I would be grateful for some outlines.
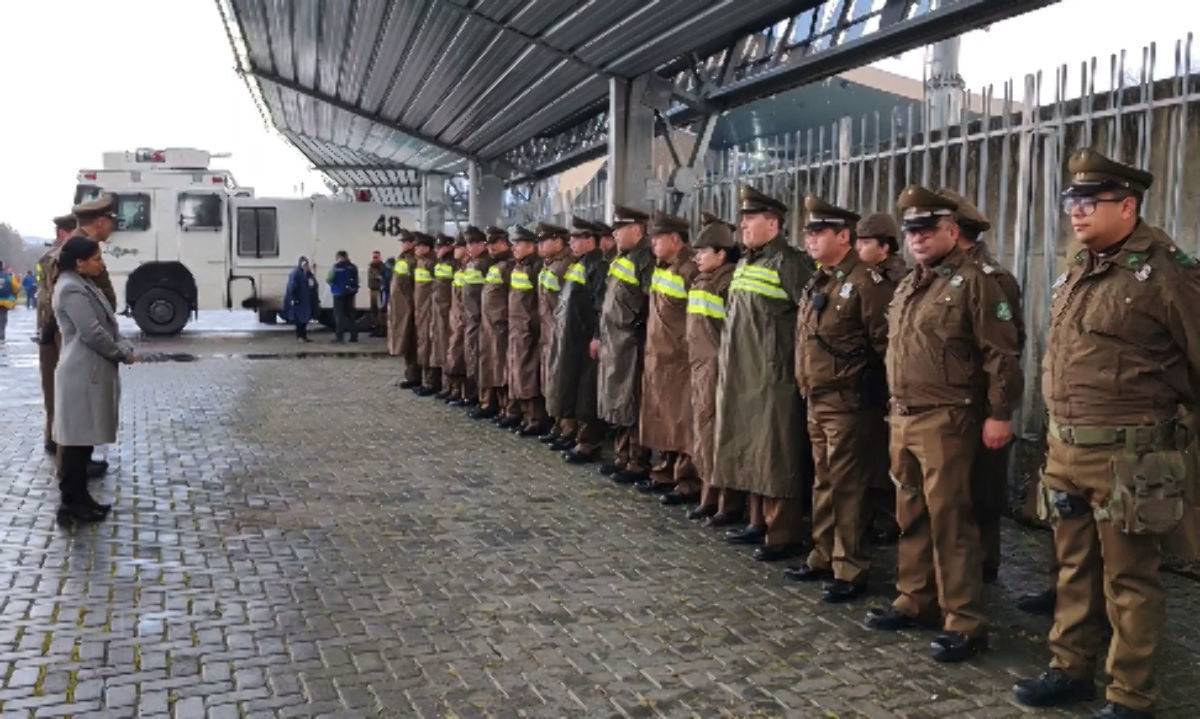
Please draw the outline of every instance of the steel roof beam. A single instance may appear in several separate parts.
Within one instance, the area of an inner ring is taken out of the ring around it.
[[[476,156],[416,129],[367,111],[357,105],[286,79],[275,74],[260,69],[252,65],[245,71],[260,80],[328,105],[368,121],[398,132],[457,157],[469,160],[477,160]]]

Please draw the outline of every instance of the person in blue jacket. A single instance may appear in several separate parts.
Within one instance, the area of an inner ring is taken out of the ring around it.
[[[351,344],[358,342],[358,331],[355,308],[355,297],[359,289],[359,272],[357,266],[352,263],[346,251],[342,250],[336,253],[336,262],[327,277],[334,303],[335,336],[334,343],[342,343],[348,331]]]
[[[291,273],[288,280],[281,314],[285,320],[295,325],[297,342],[310,342],[307,333],[307,325],[316,315],[319,310],[319,286],[310,268],[308,260],[301,256],[297,266]]]
[[[36,306],[37,284],[37,280],[33,271],[28,269],[22,280],[22,287],[26,296],[26,309],[34,309]]]

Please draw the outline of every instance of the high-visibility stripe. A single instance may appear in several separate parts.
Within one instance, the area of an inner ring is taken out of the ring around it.
[[[729,291],[744,291],[751,292],[775,299],[788,300],[788,294],[782,289],[779,273],[775,270],[765,267],[750,265],[744,265],[736,268]]]
[[[735,269],[734,278],[735,279],[744,277],[764,281],[776,285],[780,285],[780,277],[777,271],[769,268],[751,265],[745,265]]]
[[[663,268],[656,268],[652,276],[651,291],[678,299],[684,299],[688,296],[683,276]]]
[[[516,290],[523,291],[532,290],[534,287],[528,275],[525,271],[514,269],[510,276],[510,287]]]
[[[632,261],[627,258],[622,257],[615,260],[610,264],[608,275],[613,276],[624,282],[635,285],[639,284],[636,273],[636,268]]]
[[[538,278],[539,287],[543,288],[551,292],[561,292],[561,284],[559,279],[550,268],[543,267],[540,272]]]
[[[464,279],[465,275],[465,272],[461,270],[456,270],[453,274],[452,286],[457,287],[462,287],[466,284]]]
[[[687,313],[702,315],[722,320],[726,318],[725,303],[723,298],[718,295],[701,290],[689,290],[688,295]]]
[[[500,265],[494,265],[489,268],[489,270],[485,280],[487,284],[504,284],[504,280],[502,271]]]
[[[484,277],[481,271],[476,268],[468,268],[463,273],[463,285],[479,285],[484,284]]]
[[[421,267],[416,267],[414,274],[414,280],[418,283],[431,283],[433,280],[433,275],[429,270]]]
[[[440,263],[435,266],[434,271],[435,277],[438,279],[452,279],[457,274],[454,269],[453,265],[446,263]]]
[[[586,278],[585,269],[582,263],[576,262],[570,266],[564,276],[564,279],[583,285],[586,284]]]
[[[394,274],[406,276],[410,274],[410,269],[406,260],[398,259],[395,263],[393,270]]]

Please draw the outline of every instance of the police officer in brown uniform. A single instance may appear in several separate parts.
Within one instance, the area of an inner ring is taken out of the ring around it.
[[[465,355],[465,317],[463,309],[463,295],[465,270],[468,257],[467,241],[461,232],[454,240],[452,262],[453,271],[451,285],[449,319],[449,337],[443,370],[446,377],[446,391],[443,401],[460,407],[465,400],[467,385]]]
[[[386,268],[379,250],[372,252],[371,260],[367,269],[369,300],[369,310],[370,336],[375,337],[385,336],[385,331],[383,325],[381,308],[384,283],[388,278],[386,278]]]
[[[796,376],[801,395],[807,399],[808,429],[814,455],[815,472],[812,507],[813,547],[806,562],[787,571],[788,577],[802,581],[833,580],[825,587],[824,601],[835,603],[853,600],[865,592],[870,559],[865,545],[871,512],[867,494],[879,464],[872,459],[881,451],[879,431],[887,399],[884,365],[888,332],[886,312],[895,287],[883,274],[860,259],[854,248],[854,227],[860,215],[809,195],[806,199],[806,245],[809,255],[821,266],[805,289],[800,306],[796,340]]]
[[[690,377],[693,449],[691,453],[702,487],[698,506],[688,512],[688,519],[703,520],[707,526],[718,527],[728,526],[742,521],[746,502],[745,493],[737,490],[716,488],[712,483],[714,461],[716,397],[722,331],[725,326],[728,291],[739,256],[731,225],[706,212],[701,214],[702,230],[693,245],[698,272],[689,288],[686,325],[686,336]]]
[[[604,261],[611,263],[618,256],[618,249],[616,240],[614,236],[614,228],[598,221],[589,222],[596,234]]]
[[[403,358],[405,366],[403,379],[396,384],[402,389],[414,389],[420,386],[422,378],[418,369],[415,318],[413,297],[414,291],[414,272],[416,265],[415,236],[407,230],[402,230],[400,242],[402,251],[394,263],[389,293],[389,303],[387,315],[388,331],[387,343],[389,355]]]
[[[44,434],[44,448],[47,453],[53,454],[57,453],[57,446],[51,435],[54,411],[54,372],[58,362],[59,348],[59,339],[56,331],[44,332],[46,326],[55,327],[55,320],[52,307],[52,293],[49,274],[51,270],[57,271],[57,258],[60,247],[72,234],[76,228],[76,218],[69,214],[53,218],[56,230],[56,238],[53,246],[37,263],[37,275],[38,289],[36,311],[37,338],[39,347],[39,366],[46,419]]]
[[[441,380],[440,370],[435,370],[431,367],[433,346],[434,288],[434,270],[437,260],[434,250],[436,241],[431,235],[419,231],[413,233],[416,239],[414,250],[416,260],[413,270],[414,289],[413,294],[414,320],[417,350],[416,357],[422,380],[421,384],[413,389],[418,396],[428,396],[439,392]]]
[[[982,575],[979,533],[971,508],[971,469],[981,445],[998,450],[1011,440],[1011,416],[1020,401],[1022,386],[1017,334],[1012,308],[998,285],[957,246],[956,203],[924,188],[911,185],[901,193],[897,206],[903,211],[905,237],[918,265],[901,283],[889,308],[889,340],[886,363],[891,396],[891,467],[897,486],[897,519],[901,528],[897,578],[898,597],[887,611],[874,610],[866,617],[869,628],[894,630],[917,624],[936,625],[941,615],[944,632],[931,643],[932,658],[944,662],[965,661],[987,646],[987,627],[982,604]]]
[[[540,348],[540,379],[543,392],[548,398],[551,381],[550,374],[552,369],[550,353],[555,331],[555,311],[562,293],[564,277],[574,258],[566,241],[570,233],[565,227],[543,222],[537,225],[538,239],[538,253],[544,263],[538,275],[538,308],[540,328],[539,340]],[[564,450],[574,446],[575,429],[573,420],[553,415],[553,423],[549,431],[540,436],[539,440],[554,449]],[[574,222],[580,222],[581,218],[574,218]]]
[[[547,397],[549,411],[556,417],[572,420],[575,425],[574,445],[563,452],[564,461],[573,464],[589,463],[595,459],[605,434],[605,426],[598,416],[598,366],[594,344],[603,309],[609,266],[603,259],[594,229],[580,228],[577,223],[570,237],[571,250],[575,259],[563,276],[561,295],[555,308],[555,327],[549,357],[551,367]]]
[[[445,399],[449,393],[450,377],[445,368],[451,333],[450,320],[450,310],[454,270],[453,251],[454,239],[447,235],[440,233],[435,238],[435,262],[433,270],[431,309],[431,346],[429,362],[429,368],[436,376],[435,386],[439,388],[437,392],[420,394],[431,394],[440,399]]]
[[[479,367],[480,407],[469,415],[474,419],[493,419],[511,424],[513,420],[508,407],[506,368],[508,340],[508,283],[514,263],[508,231],[495,226],[490,226],[485,229],[487,240],[487,251],[491,259],[480,294],[481,320],[479,335]]]
[[[975,466],[972,471],[973,488],[972,505],[980,529],[984,582],[996,581],[1000,563],[1000,540],[1001,518],[1006,513],[1008,472],[1010,447],[1006,446],[998,450],[984,448],[977,456]],[[937,193],[955,202],[958,206],[955,217],[960,229],[959,246],[988,275],[999,284],[1012,310],[1013,322],[1017,329],[1021,351],[1024,347],[1025,335],[1020,287],[1014,275],[992,256],[985,242],[980,239],[981,234],[991,228],[990,221],[972,204],[953,191],[943,188]]]
[[[457,406],[472,407],[479,403],[480,338],[482,319],[482,296],[486,275],[493,261],[487,249],[487,237],[483,231],[473,226],[468,226],[464,232],[467,243],[468,260],[464,269],[462,299],[464,336],[463,340],[466,377],[464,399]]]
[[[663,491],[660,501],[668,507],[698,500],[702,485],[691,456],[693,451],[691,389],[680,379],[689,376],[688,348],[686,339],[688,290],[699,271],[688,243],[690,223],[684,218],[657,211],[651,214],[648,228],[656,264],[652,274],[645,346],[639,422],[641,444],[659,452],[662,458],[659,466],[652,468],[651,477],[635,486],[641,491]]]
[[[1107,705],[1092,716],[1099,719],[1143,719],[1152,717],[1159,690],[1154,679],[1154,661],[1164,628],[1165,602],[1159,575],[1163,536],[1175,529],[1184,511],[1184,495],[1193,496],[1194,466],[1184,453],[1189,441],[1176,423],[1178,407],[1197,403],[1195,378],[1200,372],[1200,263],[1177,248],[1165,233],[1139,219],[1143,196],[1154,180],[1150,173],[1116,162],[1089,148],[1075,152],[1068,161],[1070,180],[1062,205],[1082,246],[1054,285],[1041,385],[1049,416],[1047,460],[1041,480],[1040,514],[1054,521],[1054,541],[1059,569],[1054,624],[1049,636],[1051,669],[1036,679],[1020,681],[1013,689],[1019,702],[1035,706],[1058,705],[1090,699],[1094,694],[1094,671],[1102,640],[1092,615],[1105,606],[1113,632],[1105,667],[1112,680],[1106,691]]]
[[[539,436],[548,430],[540,374],[540,336],[539,301],[536,284],[542,264],[537,252],[538,235],[519,225],[514,228],[513,239],[514,264],[509,278],[507,371],[510,414],[517,419],[510,422],[510,429],[524,437]]]
[[[753,556],[759,561],[777,561],[797,554],[804,537],[803,524],[806,493],[810,493],[812,453],[808,444],[803,405],[794,377],[795,341],[798,301],[814,270],[811,258],[789,244],[782,230],[788,207],[779,201],[748,186],[741,189],[741,230],[744,249],[731,283],[727,303],[727,318],[721,345],[716,418],[715,460],[712,482],[715,487],[749,492],[749,524],[742,529],[728,532],[724,538],[731,544],[760,544]]]
[[[603,309],[596,338],[591,345],[599,363],[598,395],[599,417],[616,429],[615,451],[617,471],[610,476],[617,483],[632,484],[648,478],[649,451],[640,444],[638,424],[640,407],[646,325],[649,309],[649,295],[654,259],[646,224],[650,216],[638,209],[617,205],[614,209],[614,234],[617,244],[617,255],[609,265]]]

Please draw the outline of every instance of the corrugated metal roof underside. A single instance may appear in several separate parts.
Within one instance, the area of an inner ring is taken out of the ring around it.
[[[323,150],[368,154],[394,164],[447,172],[462,171],[469,157],[489,160],[606,99],[609,76],[636,77],[691,51],[735,38],[753,26],[760,27],[814,3],[801,0],[435,0],[230,0],[249,63],[274,124],[289,137],[305,137]],[[315,164],[339,164],[318,153]]]

